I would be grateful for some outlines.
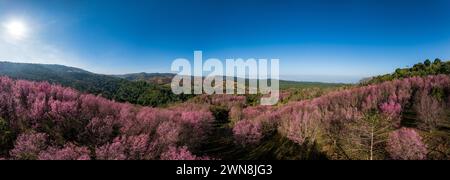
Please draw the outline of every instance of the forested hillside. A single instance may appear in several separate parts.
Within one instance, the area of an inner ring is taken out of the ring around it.
[[[121,102],[127,102],[147,106],[163,106],[172,103],[186,100],[189,96],[181,95],[174,95],[171,91],[170,87],[162,86],[158,84],[154,84],[143,81],[131,81],[117,77],[92,73],[81,69],[59,65],[32,64],[20,63],[0,62],[0,75],[7,76],[16,79],[21,79],[35,81],[45,81],[51,83],[59,84],[64,86],[71,87],[82,92],[103,96],[103,97]]]
[[[175,76],[175,74],[167,73],[135,73],[133,74],[128,74],[120,75],[116,75],[116,77],[119,77],[127,80],[134,81],[145,81],[152,84],[165,85],[170,85],[171,82],[173,77]]]
[[[0,81],[0,130],[0,155],[9,159],[149,159],[203,159],[208,157],[196,157],[189,152],[187,148],[195,150],[203,141],[208,134],[213,117],[207,108],[190,104],[168,109],[160,109],[145,107],[140,107],[129,104],[117,103],[98,96],[82,94],[72,89],[43,82],[39,83],[21,80],[15,81],[1,76]]]
[[[248,107],[241,110],[234,110],[230,115],[233,124],[233,132],[236,140],[244,147],[252,147],[249,149],[264,149],[268,150],[279,145],[279,137],[286,137],[301,146],[299,153],[305,156],[293,156],[294,159],[298,158],[325,157],[329,159],[448,159],[450,154],[450,78],[447,74],[438,76],[416,77],[390,81],[379,84],[352,88],[345,90],[332,92],[320,97],[309,100],[294,102],[276,108],[270,107]],[[290,145],[285,151],[296,150],[295,146]],[[263,154],[265,151],[256,151]],[[283,155],[275,154],[279,157]]]
[[[73,88],[79,91],[96,95],[100,95],[103,97],[120,102],[127,102],[139,105],[157,107],[166,106],[173,103],[183,102],[195,96],[193,95],[174,95],[170,88],[170,84],[174,75],[169,73],[142,73],[119,75],[104,75],[92,73],[81,69],[59,65],[34,64],[20,63],[0,62],[0,75],[7,76],[16,79],[21,79],[33,81],[43,81]],[[344,84],[332,83],[306,82],[286,81],[280,80],[280,88],[293,95],[293,99],[298,99],[298,97],[304,95],[298,95],[298,91],[303,91],[315,89],[319,91],[326,89],[335,88],[344,86]],[[259,95],[250,95],[249,100],[254,104],[258,104],[257,100],[262,96]]]
[[[364,80],[360,83],[365,84],[369,84],[378,83],[391,80],[410,77],[419,76],[435,75],[440,74],[450,74],[450,61],[443,62],[443,61],[439,59],[435,59],[432,63],[430,60],[426,60],[422,63],[418,63],[409,68],[399,68],[397,69],[391,74],[382,75],[367,79],[368,80]]]
[[[81,93],[72,89],[43,82],[39,83],[2,77],[0,81],[0,157],[8,159],[195,159],[435,159],[449,159],[450,121],[450,77],[446,75],[407,78],[361,87],[355,87],[339,91],[331,92],[319,97],[275,106],[250,106],[246,102],[246,97],[229,95],[202,96],[196,101],[176,105],[166,108],[152,108],[114,102],[101,97]]]

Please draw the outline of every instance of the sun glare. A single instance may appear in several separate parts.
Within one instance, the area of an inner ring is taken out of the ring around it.
[[[11,21],[5,24],[4,27],[5,27],[8,34],[10,36],[15,39],[22,39],[26,37],[28,30],[28,29],[25,23],[21,21],[17,21],[17,20],[15,21]]]

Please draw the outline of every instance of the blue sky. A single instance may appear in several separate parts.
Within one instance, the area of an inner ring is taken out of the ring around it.
[[[0,41],[0,60],[41,63],[54,63],[80,67],[97,73],[114,74],[137,72],[170,72],[170,66],[173,60],[181,57],[193,59],[193,50],[202,50],[205,58],[280,58],[280,74],[283,79],[334,82],[354,82],[364,77],[391,72],[398,67],[405,67],[426,59],[440,58],[450,60],[450,1],[446,0],[273,0],[137,0],[130,1],[100,0],[0,0],[0,25],[14,20],[22,22],[27,26],[27,37],[19,40],[9,40],[3,31]]]

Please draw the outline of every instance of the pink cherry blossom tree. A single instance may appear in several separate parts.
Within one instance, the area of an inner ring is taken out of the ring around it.
[[[20,134],[15,143],[14,147],[15,148],[10,151],[10,155],[13,159],[24,160],[34,160],[38,159],[38,155],[44,150],[47,148],[47,140],[48,136],[46,134],[33,132],[26,132],[28,133]]]
[[[186,146],[180,147],[178,148],[174,146],[170,146],[168,150],[161,155],[161,160],[210,160],[210,158],[208,157],[198,157],[194,155],[190,152]]]
[[[100,160],[147,160],[154,159],[156,156],[153,149],[155,145],[150,142],[148,135],[142,134],[144,135],[133,136],[125,137],[127,136],[118,137],[111,143],[107,144],[96,149],[96,158]]]
[[[418,94],[414,107],[417,113],[417,117],[419,122],[419,126],[421,129],[429,131],[434,130],[438,127],[448,118],[445,111],[445,103],[440,102],[433,97],[427,94],[427,92],[422,91],[422,92]]]
[[[426,159],[427,153],[427,149],[426,145],[422,142],[422,138],[415,130],[407,128],[402,128],[391,133],[388,140],[386,149],[390,155],[391,159],[402,160],[421,160]]]
[[[233,131],[234,137],[237,143],[245,146],[259,143],[263,137],[262,131],[262,127],[260,123],[251,121],[249,120],[244,120],[238,122],[233,129]]]
[[[39,153],[38,159],[41,160],[90,160],[90,152],[88,148],[86,147],[78,147],[72,143],[68,143],[61,149],[53,147],[50,147],[46,150]]]

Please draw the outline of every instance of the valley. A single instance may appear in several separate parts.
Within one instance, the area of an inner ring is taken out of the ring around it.
[[[297,160],[340,159],[365,160],[388,159],[448,159],[450,152],[450,77],[447,69],[449,62],[435,60],[432,64],[427,62],[410,69],[397,70],[392,74],[379,76],[360,84],[334,84],[282,81],[281,101],[275,106],[259,106],[258,95],[211,95],[179,96],[171,94],[169,86],[171,74],[150,74],[144,73],[110,76],[91,73],[80,69],[57,65],[24,64],[1,62],[0,67],[0,146],[0,157],[8,159],[127,160],[139,159],[192,160]]]

